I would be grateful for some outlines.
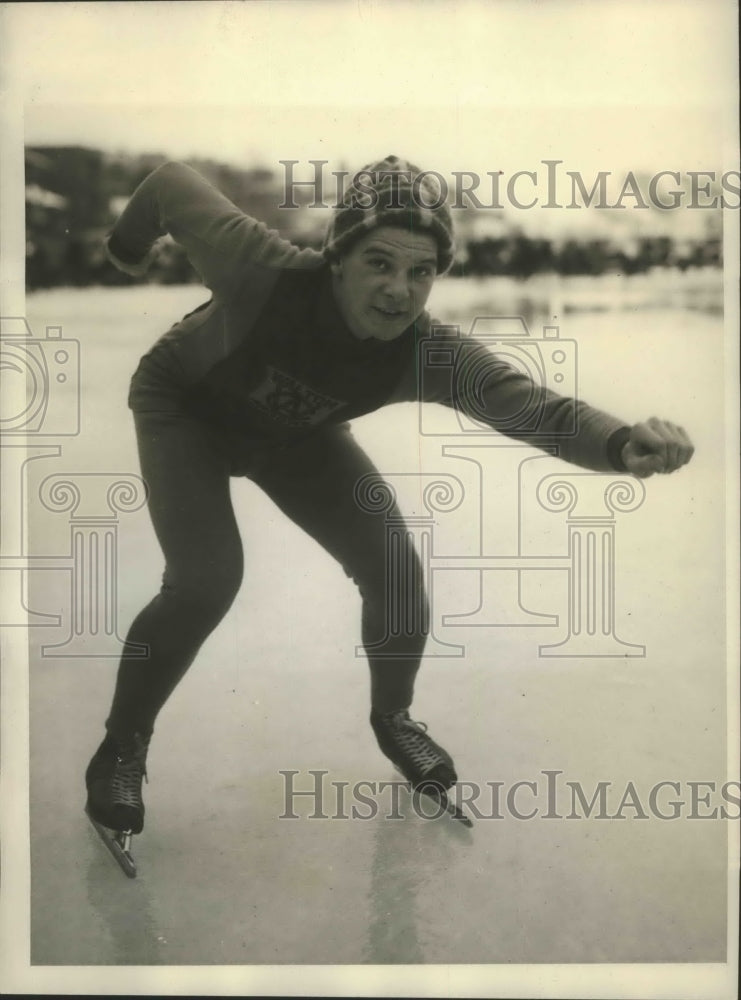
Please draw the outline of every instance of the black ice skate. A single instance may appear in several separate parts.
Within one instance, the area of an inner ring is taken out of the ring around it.
[[[457,780],[454,762],[448,753],[427,735],[427,726],[423,723],[412,721],[407,710],[384,713],[371,710],[370,722],[381,750],[391,761],[397,769],[411,784],[413,790],[426,795],[438,803],[455,819],[471,828],[473,822],[449,798],[447,792]]]
[[[136,866],[130,852],[131,837],[143,829],[145,811],[141,791],[142,780],[146,778],[146,761],[149,739],[137,733],[127,740],[121,741],[107,735],[90,762],[86,772],[86,783],[88,794],[85,810],[94,828],[126,875],[131,878],[136,877]]]

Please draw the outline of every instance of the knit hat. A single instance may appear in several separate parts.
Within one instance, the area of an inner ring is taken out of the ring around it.
[[[386,225],[402,228],[412,233],[428,233],[436,240],[438,248],[438,273],[446,272],[453,261],[454,249],[453,223],[450,210],[446,203],[439,176],[433,171],[422,172],[418,167],[391,154],[384,159],[367,165],[355,174],[352,185],[345,192],[341,202],[336,208],[326,234],[323,248],[326,256],[334,258],[348,251],[354,243],[374,229]]]

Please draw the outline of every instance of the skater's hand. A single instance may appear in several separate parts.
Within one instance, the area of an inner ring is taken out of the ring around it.
[[[652,417],[648,421],[634,425],[631,429],[629,438],[622,450],[621,456],[628,472],[640,478],[647,478],[656,473],[671,473],[688,463],[694,452],[694,446],[684,429],[672,423]]]

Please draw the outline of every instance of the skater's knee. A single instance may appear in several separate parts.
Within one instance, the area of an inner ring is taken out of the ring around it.
[[[182,606],[198,616],[219,617],[225,614],[233,602],[240,588],[243,574],[241,564],[230,561],[217,566],[211,565],[178,572],[168,567],[163,578],[162,592]]]
[[[405,548],[382,560],[369,563],[353,576],[365,604],[377,608],[384,607],[403,620],[413,615],[415,619],[426,620],[429,615],[429,603],[421,560],[412,545],[408,544]]]

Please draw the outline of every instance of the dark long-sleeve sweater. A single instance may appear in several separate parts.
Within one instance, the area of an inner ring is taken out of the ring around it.
[[[344,323],[334,300],[329,269],[321,253],[297,247],[242,212],[198,174],[183,164],[167,163],[148,176],[136,190],[108,237],[108,252],[117,265],[136,275],[144,272],[157,240],[168,233],[182,246],[213,297],[166,332],[142,360],[131,384],[129,403],[133,409],[181,407],[259,446],[310,433],[326,422],[343,422],[397,401],[439,402],[456,408],[498,431],[547,449],[556,448],[561,458],[598,471],[622,468],[619,454],[628,432],[622,422],[585,403],[551,391],[493,353],[486,344],[450,331],[437,331],[426,311],[396,341],[357,340]]]

